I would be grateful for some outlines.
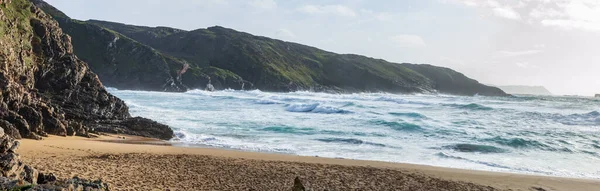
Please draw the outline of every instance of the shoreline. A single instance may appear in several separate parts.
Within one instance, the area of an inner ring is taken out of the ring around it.
[[[244,150],[240,149],[226,148],[215,147],[206,145],[198,144],[190,144],[173,142],[151,138],[131,136],[128,135],[122,136],[111,134],[107,134],[108,136],[127,137],[129,139],[117,140],[95,140],[97,141],[117,143],[128,144],[136,144],[159,145],[177,147],[195,149],[209,149],[231,151],[237,152],[252,153],[282,155],[294,156],[301,157],[308,157],[319,158],[332,159],[345,160],[360,161],[368,163],[374,162],[377,163],[385,163],[396,164],[411,165],[423,167],[440,168],[452,170],[460,170],[495,173],[512,174],[516,175],[531,176],[554,178],[558,178],[573,179],[583,180],[600,181],[600,179],[589,178],[585,177],[579,177],[557,176],[540,174],[530,173],[525,173],[502,171],[483,170],[463,168],[459,168],[440,166],[426,164],[422,164],[403,162],[381,161],[376,160],[360,159],[356,159],[339,157],[331,158],[333,157],[310,156],[287,153],[252,151]]]
[[[87,162],[98,162],[98,156],[124,157],[128,162],[137,161],[144,161],[143,157],[154,158],[160,158],[183,155],[184,160],[173,159],[164,163],[180,163],[188,165],[187,162],[206,157],[219,161],[242,160],[263,165],[275,165],[282,170],[297,169],[319,166],[324,169],[315,169],[315,171],[340,168],[353,172],[353,168],[364,168],[380,171],[398,171],[389,173],[403,173],[460,183],[464,182],[493,187],[499,189],[530,190],[539,188],[543,190],[592,190],[600,188],[600,180],[533,175],[499,172],[458,169],[414,164],[359,160],[303,156],[286,154],[253,152],[215,148],[204,148],[175,146],[169,142],[132,136],[114,135],[104,135],[97,138],[69,137],[51,136],[42,141],[28,140],[21,140],[22,144],[18,152],[24,160],[43,171],[55,172],[60,175],[79,176],[86,178],[101,178],[112,184],[119,190],[125,188],[119,179],[111,182],[110,174],[96,174],[101,172],[87,172],[89,169],[81,171],[80,167],[62,163],[52,167],[53,160],[73,160]],[[114,165],[119,166],[118,161],[103,161],[102,164],[108,166]],[[347,174],[348,179],[356,178],[361,172]],[[101,169],[103,165],[90,164],[88,168],[95,169]],[[169,185],[164,184],[152,189],[165,188]],[[132,155],[139,155],[140,159],[126,157]],[[233,165],[226,162],[225,166]],[[135,189],[135,187],[129,187],[128,189]],[[291,187],[292,183],[286,183]],[[158,179],[163,178],[157,175]]]

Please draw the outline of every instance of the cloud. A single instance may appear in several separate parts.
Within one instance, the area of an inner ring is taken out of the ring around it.
[[[458,2],[469,7],[477,8],[491,13],[497,17],[514,20],[525,20],[527,23],[547,27],[552,27],[569,30],[577,30],[600,31],[600,0],[507,0],[503,1],[491,0],[443,0],[443,2]]]
[[[357,13],[352,9],[343,5],[305,5],[298,8],[298,11],[308,14],[316,15],[321,14],[327,14],[346,17],[353,17],[357,16]]]
[[[287,29],[282,28],[282,29],[277,30],[275,35],[279,38],[284,39],[292,39],[296,38],[296,35],[291,31]]]
[[[382,13],[377,13],[374,15],[375,19],[379,20],[380,21],[387,21],[392,20],[393,15],[391,13],[381,12]]]
[[[541,23],[542,25],[547,26],[556,27],[569,30],[575,29],[579,29],[595,31],[600,31],[600,23],[589,22],[583,21],[574,20],[562,19],[552,19],[548,20],[542,20]]]
[[[424,40],[419,36],[415,35],[404,34],[401,34],[390,37],[389,39],[397,45],[397,46],[407,48],[419,48],[426,47],[426,44]]]
[[[530,62],[517,62],[514,64],[518,67],[527,69],[532,68],[537,68],[537,66],[529,63]]]
[[[456,0],[456,1],[469,7],[473,7],[485,9],[490,11],[494,16],[506,19],[513,20],[521,20],[522,18],[520,13],[515,10],[515,8],[522,7],[526,6],[523,1],[513,2],[512,4],[508,3],[504,5],[495,0]]]
[[[537,49],[543,49],[547,47],[547,45],[545,44],[535,44],[533,47]]]
[[[507,50],[496,51],[494,55],[497,58],[508,58],[524,56],[532,55],[537,54],[543,52],[542,50],[534,49],[532,50],[514,51],[505,51]]]
[[[277,7],[277,3],[273,0],[254,0],[247,2],[252,6],[257,8],[266,9],[273,9]]]
[[[493,11],[494,15],[502,18],[514,20],[521,20],[521,18],[520,14],[510,7],[495,7],[497,8],[493,8]]]
[[[531,11],[531,15],[541,21],[539,21],[543,26],[556,27],[570,30],[573,29],[578,29],[596,31],[600,31],[600,1],[586,0],[564,0],[564,2],[555,4],[553,9],[546,6],[539,7]]]

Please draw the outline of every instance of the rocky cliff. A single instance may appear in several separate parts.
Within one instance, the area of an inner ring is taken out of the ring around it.
[[[111,120],[119,121],[117,129],[131,129],[120,122],[130,119],[127,106],[120,100],[106,92],[96,75],[90,71],[85,63],[81,61],[73,54],[69,36],[62,33],[56,22],[26,0],[0,0],[0,190],[108,190],[108,186],[100,181],[88,181],[77,178],[65,179],[59,179],[50,173],[43,173],[23,163],[15,152],[19,145],[18,139],[23,137],[38,139],[48,134],[63,135],[78,135],[87,136],[90,129],[88,124],[94,124],[100,121]]]
[[[124,102],[107,92],[98,78],[90,69],[86,63],[78,59],[73,52],[70,36],[63,33],[57,22],[26,0],[13,0],[12,2],[2,4],[0,16],[0,126],[9,134],[16,138],[24,137],[38,139],[48,134],[61,135],[76,135],[87,136],[89,131],[106,130],[136,134],[145,134],[141,131],[164,132],[150,136],[165,139],[172,137],[172,131],[165,125],[156,125],[153,121],[146,119],[132,119]],[[150,128],[140,130],[137,126],[147,126]],[[135,127],[131,124],[132,120],[136,121]]]
[[[208,83],[219,89],[259,89],[269,91],[294,91],[301,90],[339,92],[372,92],[417,93],[435,92],[464,95],[476,95],[504,96],[508,95],[496,88],[483,85],[455,71],[445,68],[422,66],[418,71],[404,65],[358,55],[338,54],[303,45],[253,35],[218,26],[190,31],[164,27],[152,27],[136,26],[96,20],[80,21],[68,18],[65,14],[41,0],[34,0],[35,4],[53,15],[60,23],[62,28],[73,37],[75,53],[89,63],[93,70],[99,73],[101,81],[118,88],[152,90],[179,90],[187,88],[205,89]],[[141,51],[152,52],[165,58],[163,63],[142,61],[149,59],[148,54],[133,54],[129,52]],[[133,55],[136,59],[131,59],[108,52],[116,44],[125,55]],[[171,74],[155,78],[156,83],[137,80],[156,76],[160,73]],[[164,83],[172,81],[180,88],[164,88]],[[102,37],[98,31],[110,31],[114,37]],[[453,83],[446,83],[445,78],[452,74]],[[126,42],[137,46],[121,46]]]

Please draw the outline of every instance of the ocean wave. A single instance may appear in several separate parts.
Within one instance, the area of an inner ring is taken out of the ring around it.
[[[600,112],[596,111],[592,111],[587,113],[579,113],[564,115],[565,114],[551,113],[529,112],[522,113],[522,117],[523,116],[529,119],[547,119],[564,125],[575,126],[596,126],[600,125]]]
[[[257,104],[269,105],[274,104],[280,104],[279,102],[271,100],[265,99],[258,99],[260,100],[255,100],[254,103]]]
[[[175,131],[176,138],[171,140],[171,142],[188,146],[204,146],[240,150],[247,150],[260,152],[279,153],[291,154],[295,153],[294,149],[282,147],[256,143],[252,144],[248,144],[248,142],[237,138],[233,136],[227,137],[223,137],[212,135],[200,134],[196,134],[190,133],[183,131]]]
[[[501,145],[508,146],[514,148],[536,148],[540,149],[545,150],[551,149],[551,147],[545,144],[539,142],[535,140],[528,140],[521,138],[508,138],[510,139],[503,138],[499,136],[495,136],[497,137],[487,139],[483,139],[483,141],[488,142],[493,142]]]
[[[214,147],[264,152],[280,152],[310,156],[340,157],[365,160],[383,160],[393,162],[411,162],[423,164],[484,170],[497,170],[507,172],[522,172],[519,167],[545,171],[558,176],[594,178],[600,177],[593,165],[600,160],[600,120],[600,103],[581,102],[577,99],[566,98],[556,101],[537,98],[528,100],[517,98],[403,95],[376,93],[352,94],[323,94],[306,92],[284,93],[252,91],[222,91],[208,92],[199,90],[186,93],[175,93],[117,90],[108,90],[126,102],[132,115],[153,119],[172,127],[176,134],[173,144],[185,146]],[[437,152],[443,152],[448,159],[434,157]],[[511,157],[516,160],[504,160]]]
[[[389,112],[388,114],[395,116],[405,117],[421,119],[426,119],[428,118],[424,115],[418,113],[412,112],[403,113],[397,112]]]
[[[309,135],[313,135],[318,133],[312,128],[298,128],[286,126],[269,126],[271,127],[266,127],[259,130],[262,131],[266,131],[276,133],[294,134]]]
[[[600,125],[600,112],[596,111],[593,111],[588,113],[582,114],[573,114],[565,116],[560,118],[556,118],[557,122],[559,122],[566,125],[578,125],[591,126]]]
[[[318,103],[314,103],[306,104],[302,103],[304,104],[290,104],[286,106],[286,111],[293,112],[310,112],[314,113],[333,114],[342,114],[351,113],[351,111],[349,111],[329,106],[323,106]]]
[[[446,153],[440,152],[435,155],[442,158],[444,158],[460,160],[468,161],[469,162],[483,165],[493,167],[507,169],[512,169],[511,167],[503,165],[493,163],[489,162],[479,161],[469,159],[457,156],[454,156]]]
[[[286,107],[286,111],[293,112],[308,112],[312,111],[319,106],[319,103],[312,103],[310,104],[290,104]]]
[[[401,104],[405,104],[422,105],[431,105],[431,103],[424,102],[420,101],[411,101],[399,98],[395,98],[386,96],[383,97],[379,97],[374,99],[375,100],[373,101],[395,102],[393,103]]]
[[[435,155],[441,158],[453,159],[458,160],[466,161],[472,163],[483,165],[491,167],[504,169],[522,171],[536,173],[549,175],[553,173],[526,168],[512,167],[495,163],[482,161],[474,160],[462,157],[456,156],[441,152],[440,152],[436,154]]]
[[[487,145],[467,144],[454,144],[452,145],[443,146],[440,148],[445,149],[449,149],[460,152],[485,153],[503,153],[507,152],[507,150],[500,148],[492,146]]]
[[[106,90],[110,92],[111,91],[118,91],[118,89],[113,87],[105,87]]]
[[[340,143],[344,144],[363,145],[368,145],[380,147],[386,147],[386,145],[384,144],[369,142],[357,139],[349,138],[323,138],[321,139],[315,139],[315,140],[328,143]]]
[[[376,125],[380,125],[392,128],[393,129],[399,131],[423,131],[423,128],[420,126],[415,124],[403,122],[391,122],[383,120],[373,120],[369,122]]]
[[[370,136],[375,137],[386,137],[386,135],[380,133],[364,132],[357,132],[353,131],[349,132],[344,131],[328,130],[323,130],[319,131],[320,134],[329,135],[343,136],[346,135],[357,136],[366,137]]]
[[[455,108],[467,110],[482,111],[489,111],[493,110],[493,108],[478,104],[474,103],[469,103],[471,104],[444,104],[444,106],[454,107]]]

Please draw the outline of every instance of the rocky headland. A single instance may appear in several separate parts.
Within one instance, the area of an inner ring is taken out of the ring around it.
[[[257,89],[268,91],[286,92],[299,90],[341,93],[368,92],[412,93],[439,93],[472,96],[472,95],[507,96],[501,89],[484,85],[451,69],[426,65],[400,64],[354,54],[339,54],[304,45],[254,35],[218,26],[189,31],[166,27],[152,27],[128,25],[119,23],[94,20],[82,21],[70,18],[59,10],[41,0],[32,0],[34,4],[44,10],[60,23],[60,27],[73,38],[74,53],[88,63],[92,70],[100,75],[100,80],[108,86],[120,89],[160,91],[185,91],[189,89],[205,89],[210,86],[217,90],[224,89],[246,90]]]
[[[96,74],[92,72],[86,63],[82,61],[74,54],[70,36],[63,33],[57,22],[27,0],[0,0],[0,124],[1,132],[0,163],[4,177],[1,182],[4,189],[35,184],[35,188],[42,188],[46,183],[54,185],[56,178],[48,174],[40,174],[32,168],[20,162],[15,151],[19,144],[15,139],[27,138],[40,139],[48,135],[71,136],[75,135],[88,137],[100,132],[124,133],[170,140],[174,133],[168,126],[160,124],[148,119],[132,118],[124,102],[106,91]],[[75,178],[61,182],[55,186],[74,185],[88,185],[86,181]],[[103,190],[101,185],[98,189]]]

